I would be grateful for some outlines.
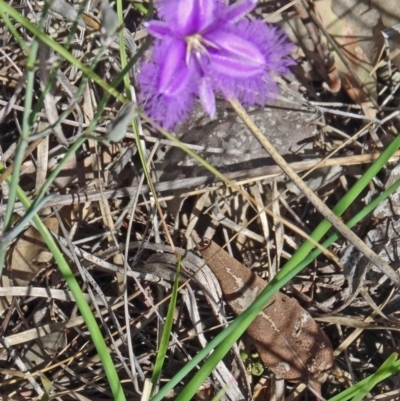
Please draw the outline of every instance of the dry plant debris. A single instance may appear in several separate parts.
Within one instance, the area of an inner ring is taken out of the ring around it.
[[[297,382],[316,382],[321,384],[325,381],[332,366],[333,360],[332,348],[329,340],[313,319],[299,304],[296,300],[278,292],[271,299],[269,303],[248,328],[247,332],[253,341],[263,362],[276,374],[287,380]],[[214,242],[203,238],[197,245],[201,254],[219,281],[226,301],[236,314],[240,314],[248,308],[265,287],[266,283],[253,272],[233,258]]]
[[[151,377],[166,310],[165,303],[173,282],[176,259],[161,219],[182,256],[181,290],[161,385],[212,339],[241,310],[232,299],[234,276],[209,259],[208,251],[226,246],[223,258],[228,268],[237,268],[256,287],[263,288],[305,239],[281,223],[282,217],[309,234],[322,218],[303,195],[292,185],[222,97],[216,97],[216,117],[212,119],[197,106],[188,121],[175,127],[174,135],[258,201],[257,207],[222,183],[148,123],[141,121],[141,146],[144,150],[163,215],[157,215],[155,200],[144,177],[132,131],[114,133],[115,143],[100,143],[92,137],[70,158],[48,191],[53,196],[38,212],[59,243],[93,308],[118,370],[128,399],[140,400],[145,381]],[[328,206],[332,208],[392,140],[400,127],[399,104],[400,32],[394,28],[400,21],[398,1],[360,0],[260,1],[250,17],[278,24],[296,46],[292,56],[296,62],[288,77],[277,77],[279,96],[270,106],[249,108],[250,117],[297,173],[308,174],[303,180]],[[321,256],[273,298],[278,316],[268,311],[269,318],[283,334],[280,346],[265,322],[255,322],[198,392],[197,398],[209,399],[228,384],[223,400],[297,399],[315,397],[303,384],[312,384],[327,399],[374,372],[391,353],[399,348],[399,291],[359,253],[341,239],[329,249],[331,256]],[[51,400],[112,400],[101,364],[73,298],[36,229],[30,225],[9,245],[0,288],[0,400],[36,400],[44,387],[41,377],[51,382]],[[79,93],[84,74],[42,43],[35,66],[33,104],[37,104],[55,65],[59,64],[55,80],[32,127],[32,139],[24,155],[19,186],[32,200],[70,147],[92,122],[105,91],[89,78]],[[0,18],[0,160],[8,169],[0,176],[1,190],[0,220],[5,214],[9,188],[4,181],[13,170],[13,160],[19,139],[24,108],[27,54]],[[54,0],[48,11],[44,33],[64,45],[76,19],[77,25],[69,51],[86,66],[91,64],[102,47],[100,1],[90,1],[79,19],[79,1]],[[364,242],[396,270],[399,262],[400,226],[399,195],[398,191],[354,229]],[[124,37],[128,58],[133,57],[147,39],[144,10],[148,2],[124,3]],[[345,222],[399,178],[398,153],[342,217]],[[110,84],[121,69],[119,40],[111,40],[94,71]],[[92,135],[104,138],[123,105],[110,97]],[[11,5],[37,26],[45,6],[43,2],[15,0]],[[379,384],[371,395],[371,399],[400,399],[398,374]],[[250,352],[255,345],[266,368],[260,376],[249,373],[240,357],[242,351]],[[198,250],[191,239],[193,229],[213,239],[209,248]],[[14,27],[28,46],[32,43],[32,33],[11,18]],[[132,88],[137,90],[137,64],[128,72]],[[17,201],[13,218],[16,223],[25,211]],[[305,325],[292,337],[299,315]],[[269,206],[275,217],[267,216],[262,206]],[[387,45],[381,32],[389,29]],[[182,387],[167,396],[175,399]],[[272,355],[275,346],[283,355]],[[278,368],[288,363],[288,371]]]

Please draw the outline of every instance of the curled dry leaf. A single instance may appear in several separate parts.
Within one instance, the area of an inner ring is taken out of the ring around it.
[[[333,355],[331,343],[325,334],[313,319],[295,300],[279,292],[273,296],[268,304],[247,329],[247,333],[252,339],[264,363],[276,374],[287,380],[294,382],[307,382],[316,387],[325,381],[333,363]],[[237,315],[246,310],[267,285],[260,277],[233,258],[213,241],[204,238],[196,244],[201,254],[219,281],[226,300]]]
[[[30,227],[22,234],[10,252],[9,257],[9,262],[6,267],[5,271],[5,275],[12,280],[13,284],[17,286],[27,286],[43,268],[42,262],[50,262],[52,256],[49,251],[41,236],[35,227]],[[44,223],[52,232],[58,232],[59,228],[58,220],[53,217],[44,220]]]

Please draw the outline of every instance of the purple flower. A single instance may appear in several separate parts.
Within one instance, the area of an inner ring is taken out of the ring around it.
[[[148,115],[168,130],[188,117],[196,99],[199,98],[206,112],[212,116],[216,114],[215,92],[222,94],[226,98],[235,97],[245,105],[263,105],[274,97],[277,91],[276,85],[270,73],[286,74],[293,62],[288,56],[293,47],[278,29],[261,21],[244,18],[256,5],[256,0],[243,0],[230,6],[225,5],[221,0],[155,0],[158,14],[162,21],[151,20],[146,25],[148,32],[156,38],[149,61],[142,63],[138,81],[141,91],[141,99]]]

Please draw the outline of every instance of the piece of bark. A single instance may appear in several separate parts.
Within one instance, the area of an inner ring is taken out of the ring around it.
[[[281,293],[277,292],[248,328],[247,333],[252,339],[264,363],[275,373],[287,380],[294,382],[305,382],[317,387],[325,381],[333,363],[333,355],[331,343],[325,334],[313,319],[299,304],[296,300]],[[265,287],[267,283],[232,257],[224,250],[211,240],[204,238],[196,244],[200,252],[220,283],[226,301],[238,315],[248,308]]]

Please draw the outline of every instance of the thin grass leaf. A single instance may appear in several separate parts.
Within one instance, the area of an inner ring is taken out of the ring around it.
[[[117,99],[123,102],[126,102],[126,98],[116,89],[101,78],[88,66],[87,66],[77,59],[61,45],[48,36],[31,22],[3,0],[0,0],[0,7],[24,27],[33,34],[41,41],[70,63],[75,66],[106,91],[108,92]]]
[[[145,156],[144,149],[141,142],[139,132],[138,122],[135,118],[132,121],[132,128],[135,136],[135,140],[139,156],[145,177],[148,184],[153,197],[158,212],[165,229],[165,233],[170,244],[173,249],[174,245],[171,237],[170,237],[168,229],[164,219],[163,214],[154,185],[153,181],[150,174],[147,164],[147,160]],[[127,65],[126,58],[126,54],[124,41],[124,37],[122,32],[120,32],[120,51],[121,65],[123,68]],[[128,75],[123,76],[125,89],[127,96],[131,101],[130,83]],[[122,0],[117,0],[117,12],[119,20],[119,23],[123,24]],[[151,1],[150,3],[148,16],[151,17],[153,10]]]
[[[53,383],[47,379],[44,375],[41,375],[40,378],[44,389],[44,393],[40,400],[41,401],[48,401],[50,400],[50,396],[49,394],[51,389],[53,385]]]
[[[387,189],[383,193],[378,196],[364,208],[345,224],[350,228],[353,227],[375,209],[380,203],[386,199],[396,191],[400,186],[400,180],[398,180]],[[321,254],[321,250],[316,249],[302,262],[299,264],[299,268],[303,268],[310,264],[315,258]],[[328,248],[329,246],[340,238],[340,234],[333,234],[326,240],[322,244],[323,247]]]
[[[40,211],[40,209],[44,206],[46,202],[53,198],[54,195],[49,195],[42,199],[34,205],[30,205],[34,207],[28,209],[26,213],[21,219],[16,226],[15,225],[12,229],[0,236],[0,242],[7,246],[11,242],[22,232],[32,219],[35,214]]]
[[[397,353],[392,353],[389,357],[379,368],[374,374],[369,377],[365,384],[364,384],[353,398],[352,401],[361,401],[379,382],[383,380],[384,375],[386,375],[392,368],[397,359],[398,355]]]
[[[125,39],[123,30],[122,29],[119,33],[120,53],[121,67],[124,68],[127,64],[127,59],[125,47]],[[122,0],[117,0],[116,5],[117,6],[117,10],[118,24],[122,27],[124,23],[123,16],[123,7]],[[123,77],[125,90],[126,92],[126,96],[129,100],[133,100],[131,99],[130,88],[130,82],[129,75],[124,73]]]
[[[134,2],[133,5],[138,11],[145,15],[149,14],[148,13],[148,9],[142,4],[144,3]]]
[[[226,389],[224,388],[222,388],[222,389],[218,391],[216,395],[212,398],[212,401],[219,401],[224,397],[226,393]]]
[[[34,90],[35,70],[35,65],[39,47],[39,43],[36,37],[35,37],[30,47],[26,67],[26,90],[24,104],[24,110],[22,118],[22,128],[21,137],[18,143],[14,159],[13,168],[14,172],[9,183],[10,188],[9,191],[6,210],[4,218],[4,232],[11,230],[13,212],[16,199],[19,182],[20,173],[25,151],[28,146],[28,139],[32,130],[31,113]],[[2,243],[0,246],[0,276],[1,278],[5,256],[6,243]],[[45,21],[45,16],[49,6],[46,3],[39,23],[39,30],[43,28]]]
[[[151,395],[153,395],[161,375],[165,359],[169,344],[169,340],[171,336],[171,331],[173,323],[174,313],[176,305],[179,288],[179,283],[181,264],[180,256],[177,263],[175,278],[171,296],[168,308],[167,316],[165,321],[164,328],[162,334],[155,364],[151,380],[152,384]]]
[[[362,400],[369,391],[377,384],[387,378],[395,374],[400,371],[400,361],[396,359],[398,354],[394,353],[387,359],[375,373],[356,384],[347,389],[333,397],[327,401],[345,401],[349,400],[353,397],[353,401]],[[366,389],[370,389],[365,392]]]
[[[9,30],[11,34],[16,40],[20,46],[25,52],[27,54],[29,54],[30,47],[28,46],[26,42],[15,28],[14,24],[10,21],[7,15],[2,9],[0,6],[0,17],[4,22]]]
[[[310,241],[306,241],[301,246],[249,308],[216,337],[175,375],[152,399],[152,401],[161,401],[168,391],[172,389],[200,362],[215,348],[215,350],[196,374],[185,387],[178,397],[177,401],[190,400],[198,389],[211,373],[220,360],[228,353],[230,349],[258,314],[265,306],[274,293],[278,291],[304,268],[300,264],[310,253],[314,246]],[[394,140],[341,200],[333,210],[337,215],[341,215],[385,164],[400,146],[400,136],[397,136]],[[160,129],[161,133],[198,161],[211,172],[224,180],[229,185],[233,184],[215,169],[170,134],[164,130]],[[318,242],[330,228],[330,223],[325,220],[313,231],[311,237]]]
[[[123,389],[109,351],[96,320],[73,273],[56,243],[46,226],[45,226],[38,215],[33,215],[33,221],[34,223],[53,256],[71,291],[88,329],[101,361],[111,389],[115,401],[126,401]],[[32,204],[31,203],[21,188],[17,187],[17,196],[27,210]],[[0,162],[0,173],[5,170],[4,165]],[[8,177],[6,182],[10,183],[12,178]]]

